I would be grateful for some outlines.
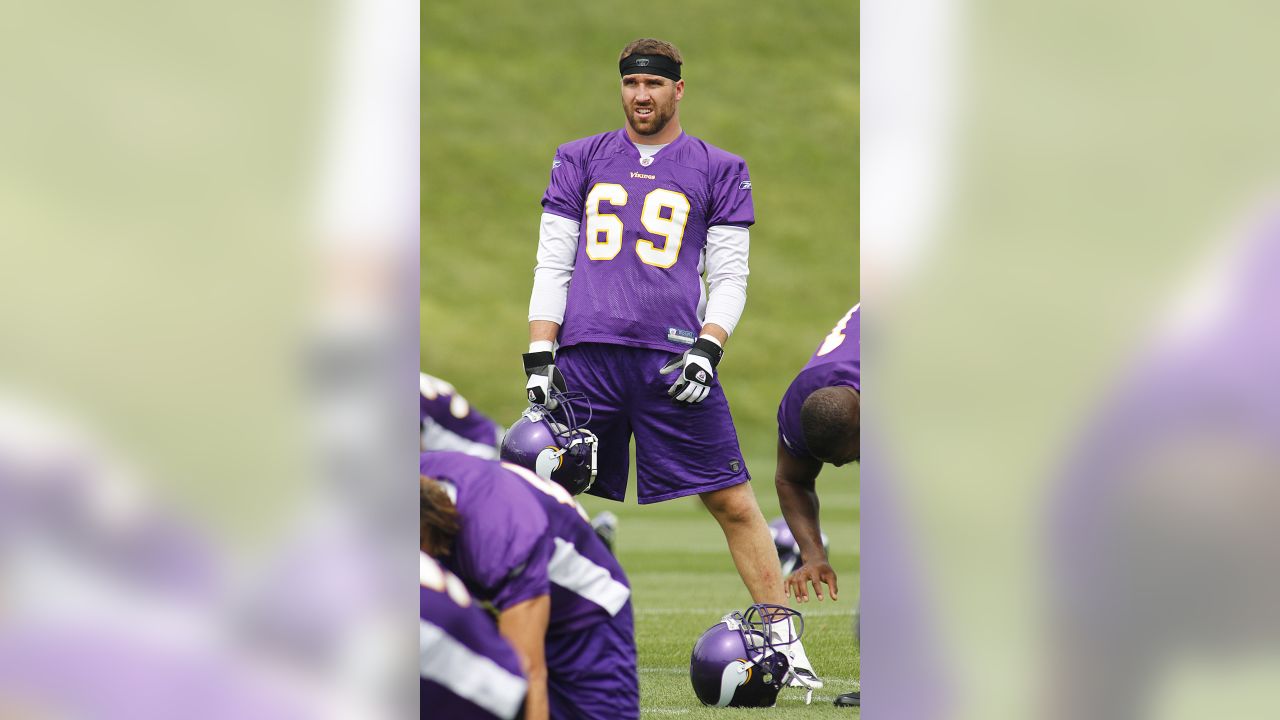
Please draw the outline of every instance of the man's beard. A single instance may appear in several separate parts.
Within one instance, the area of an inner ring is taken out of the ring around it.
[[[628,122],[633,131],[640,135],[656,135],[663,131],[674,116],[674,112],[667,112],[661,107],[655,104],[650,106],[653,110],[647,130],[644,130],[637,126],[636,110],[633,107],[628,114]]]

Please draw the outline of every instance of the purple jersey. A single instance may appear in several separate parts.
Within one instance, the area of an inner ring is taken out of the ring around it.
[[[443,450],[454,450],[489,459],[496,459],[499,455],[497,449],[503,433],[502,426],[472,408],[468,401],[449,383],[424,373],[420,373],[420,413],[421,447],[422,451]]]
[[[420,472],[444,483],[456,494],[455,504],[462,519],[462,530],[455,543],[454,552],[442,562],[461,577],[477,597],[492,601],[499,611],[549,589],[551,602],[549,635],[575,631],[612,618],[629,605],[630,587],[620,565],[591,528],[587,513],[563,488],[516,465],[486,461],[455,452],[431,452],[421,455]]]
[[[1071,680],[1071,713],[1078,717],[1117,717],[1150,702],[1150,696],[1175,678],[1173,659],[1253,657],[1274,650],[1275,554],[1276,478],[1280,475],[1280,385],[1276,381],[1280,350],[1280,208],[1271,206],[1214,263],[1212,276],[1198,279],[1170,324],[1101,391],[1101,403],[1067,457],[1050,502],[1050,600],[1055,633],[1071,639],[1072,650],[1059,665]]]
[[[542,203],[544,211],[581,223],[577,251],[560,338],[561,346],[593,342],[684,352],[701,330],[706,298],[702,280],[708,228],[721,225],[749,227],[754,221],[750,176],[744,160],[685,133],[651,158],[644,160],[623,129],[566,143],[558,148]]]
[[[801,407],[810,394],[823,387],[838,386],[852,387],[860,392],[860,305],[855,305],[841,319],[827,336],[784,394],[778,410],[779,435],[784,445],[791,454],[798,457],[811,457],[805,442],[801,426]]]
[[[420,557],[420,703],[423,710],[422,717],[457,718],[461,720],[499,718],[506,720],[517,717],[525,698],[527,687],[516,652],[499,633],[492,619],[479,605],[475,604],[461,581],[427,555]]]

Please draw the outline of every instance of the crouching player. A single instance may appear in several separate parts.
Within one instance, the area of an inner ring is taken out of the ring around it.
[[[829,463],[837,467],[860,460],[860,324],[859,305],[854,305],[826,337],[784,394],[778,412],[779,435],[775,484],[781,509],[800,549],[800,564],[786,580],[787,591],[801,602],[808,601],[810,583],[819,600],[823,597],[822,585],[826,583],[831,599],[836,600],[838,594],[837,575],[828,560],[819,521],[819,501],[816,489],[816,480],[824,464]],[[861,694],[854,692],[837,696],[836,706],[858,706]]]
[[[518,657],[512,648],[499,634],[488,614],[474,602],[462,582],[425,554],[420,556],[420,703],[422,718],[485,719],[513,720],[521,717],[527,686]]]
[[[444,451],[456,451],[484,459],[499,460],[505,432],[503,427],[477,410],[448,382],[420,372],[420,448],[421,452]],[[612,512],[602,511],[591,519],[591,526],[612,553],[618,530],[618,519]],[[591,472],[594,478],[595,468],[593,464]]]
[[[457,451],[488,459],[497,459],[499,446],[503,436],[503,427],[473,408],[467,400],[448,382],[424,373],[420,373],[420,447],[421,451],[446,450]]]
[[[518,466],[486,461],[455,452],[427,452],[420,459],[424,548],[465,583],[472,594],[497,609],[499,630],[521,654],[529,684],[526,711],[528,718],[603,718],[625,720],[639,718],[639,695],[630,589],[622,569],[591,528],[586,512],[562,487]]]

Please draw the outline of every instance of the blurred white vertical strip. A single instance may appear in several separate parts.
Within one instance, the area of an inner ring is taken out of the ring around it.
[[[960,29],[962,0],[864,0],[861,7],[860,118],[861,127],[860,196],[861,257],[864,294],[875,300],[879,291],[890,292],[896,283],[907,282],[937,238],[939,217],[949,202],[958,101],[962,96],[958,83],[963,76]]]
[[[372,244],[406,249],[417,229],[420,72],[419,61],[419,4],[401,0],[347,0],[341,4],[337,51],[332,70],[332,95],[327,116],[323,162],[317,210],[319,228],[325,242],[369,250]]]
[[[912,489],[929,485],[928,479],[912,478],[917,440],[901,420],[902,374],[892,357],[902,343],[899,301],[910,294],[945,235],[942,217],[950,201],[961,59],[960,21],[963,8],[958,0],[864,0],[861,7],[861,98],[860,209],[864,368],[862,474],[862,559],[861,642],[863,709],[866,716],[932,720],[952,714],[956,687],[946,663],[945,606],[931,595],[941,582],[930,570],[933,560],[921,533],[925,523]]]
[[[313,325],[309,398],[315,432],[312,457],[320,489],[291,538],[284,563],[300,562],[305,569],[269,593],[262,624],[285,629],[282,642],[302,653],[324,638],[331,654],[321,668],[326,680],[392,717],[413,714],[417,690],[413,628],[417,596],[411,583],[417,550],[418,522],[411,481],[416,470],[418,431],[412,420],[418,364],[419,114],[419,4],[410,0],[347,0],[342,7],[316,210],[319,291]],[[298,607],[311,608],[312,618],[298,612]]]

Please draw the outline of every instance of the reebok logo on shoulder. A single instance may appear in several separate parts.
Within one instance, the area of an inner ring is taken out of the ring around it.
[[[554,158],[551,165],[551,169],[555,169],[561,166],[562,162],[559,158]]]
[[[752,184],[750,180],[742,180],[739,186],[741,190],[751,190]]]

